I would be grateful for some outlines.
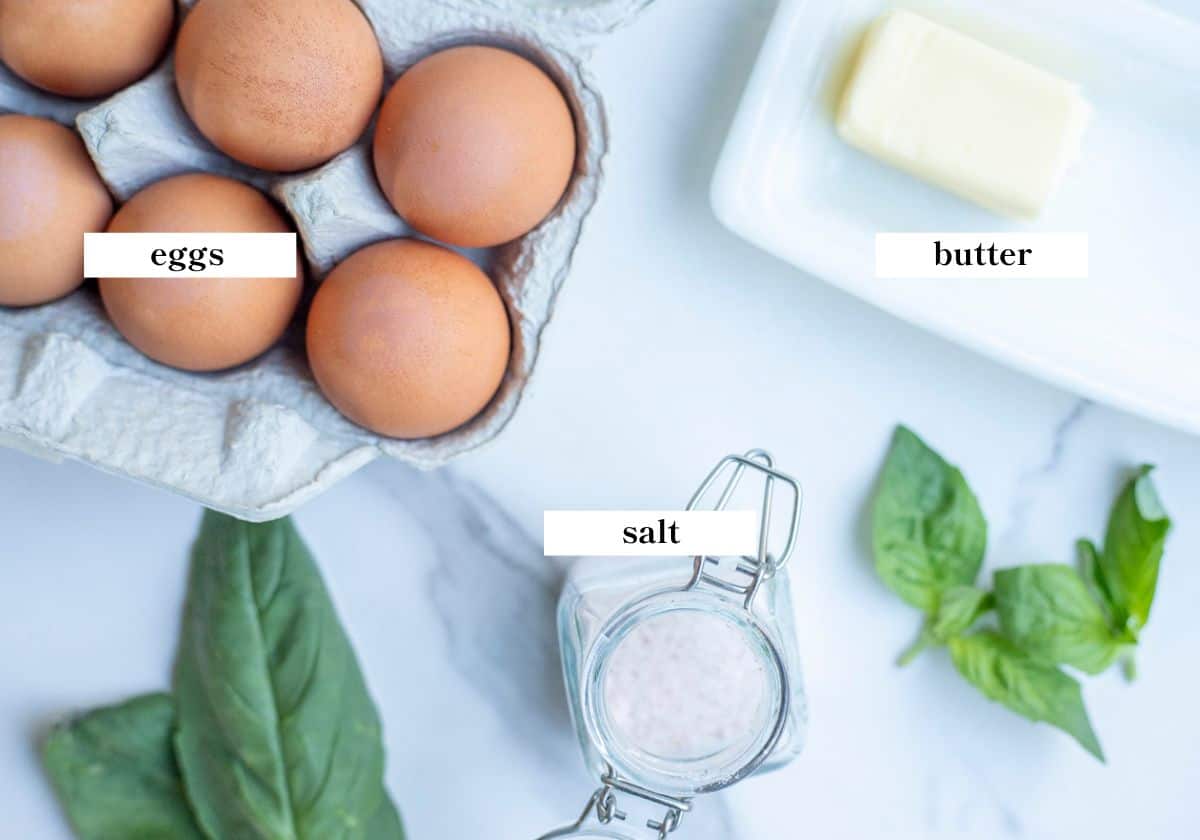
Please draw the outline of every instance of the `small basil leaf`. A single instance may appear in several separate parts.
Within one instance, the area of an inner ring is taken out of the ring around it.
[[[1121,648],[1103,611],[1076,570],[1066,565],[1027,565],[998,570],[993,578],[997,612],[1003,633],[1033,658],[1051,664],[1068,664],[1090,674],[1100,673],[1111,665]]]
[[[134,699],[119,705],[100,709],[54,727],[41,747],[44,765],[80,840],[202,840],[203,836],[191,815],[172,748],[175,713],[171,698],[161,693]]]
[[[1104,547],[1099,559],[1099,566],[1117,612],[1116,620],[1135,634],[1147,623],[1155,594],[1161,558],[1171,522],[1159,498],[1150,475],[1154,467],[1142,466],[1127,484],[1117,499],[1110,515]]]
[[[948,646],[954,663],[959,673],[990,699],[1035,722],[1045,722],[1060,729],[1070,735],[1091,754],[1103,762],[1103,752],[1086,713],[1079,682],[1055,667],[1038,662],[1017,648],[1012,642],[995,632],[984,631],[970,635],[951,639]]]
[[[959,470],[950,465],[903,425],[897,429],[879,481],[872,513],[873,543],[876,570],[886,585],[909,603],[930,614],[937,610],[942,593],[953,586],[974,583],[986,549],[987,527],[977,500]]]
[[[1107,584],[1104,580],[1099,561],[1100,552],[1091,540],[1081,539],[1076,542],[1076,550],[1079,572],[1093,597],[1100,606],[1109,624],[1119,629],[1119,625],[1115,617],[1115,610]]]
[[[380,721],[351,647],[311,555],[289,520],[256,525],[208,512],[195,545],[175,679],[179,722],[175,749],[196,817],[208,836],[244,840],[353,840],[403,837],[398,824],[386,813]]]
[[[966,632],[980,617],[995,605],[993,594],[972,586],[957,586],[949,589],[943,594],[938,610],[929,628],[931,634],[935,640],[943,643]]]

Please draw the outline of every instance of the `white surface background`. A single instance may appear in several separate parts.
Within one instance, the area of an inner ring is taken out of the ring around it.
[[[761,840],[771,837],[1200,837],[1200,719],[1197,715],[1200,581],[1200,441],[1085,402],[921,333],[755,251],[719,227],[707,207],[707,184],[724,132],[773,8],[769,0],[660,0],[638,23],[602,44],[593,67],[608,97],[614,140],[608,184],[588,225],[528,399],[503,439],[446,474],[420,477],[394,464],[376,463],[304,509],[296,517],[322,563],[383,712],[390,751],[389,782],[415,840],[526,839],[573,816],[590,792],[559,700],[550,611],[556,576],[535,545],[544,508],[663,508],[682,504],[713,461],[728,451],[763,445],[805,482],[808,497],[793,577],[813,716],[808,753],[790,768],[707,802],[683,837]],[[1077,535],[1101,536],[1106,510],[1127,468],[1145,460],[1160,464],[1159,487],[1176,523],[1134,687],[1112,674],[1088,682],[1085,696],[1110,761],[1101,767],[1065,737],[992,706],[960,682],[940,651],[901,671],[891,661],[916,630],[917,617],[874,579],[866,549],[863,508],[892,427],[902,419],[963,467],[991,521],[989,565],[1068,560]],[[70,837],[37,766],[33,740],[45,724],[66,712],[166,686],[174,647],[187,551],[199,514],[190,503],[71,464],[57,466],[0,450],[0,836],[54,840]]]

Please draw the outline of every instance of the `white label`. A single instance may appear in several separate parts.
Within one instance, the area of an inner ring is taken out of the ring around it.
[[[1085,279],[1088,275],[1088,235],[1078,233],[1007,233],[881,233],[876,235],[876,277],[883,279],[934,279],[949,278],[972,279],[1013,278],[1044,279]]]
[[[85,237],[84,276],[91,278],[171,278],[203,276],[217,278],[268,278],[295,277],[297,270],[297,241],[295,233],[87,233]]]
[[[544,515],[544,549],[546,556],[692,556],[696,555],[729,556],[756,555],[760,514],[754,511],[610,511],[546,511]]]

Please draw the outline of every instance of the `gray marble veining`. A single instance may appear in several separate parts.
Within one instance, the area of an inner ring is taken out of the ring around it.
[[[1062,419],[1054,425],[1050,438],[1049,451],[1043,459],[1020,473],[1009,511],[1009,524],[1002,539],[1007,542],[1019,538],[1027,523],[1030,510],[1045,482],[1054,479],[1062,463],[1073,432],[1077,429],[1092,405],[1091,401],[1082,398],[1075,401]]]

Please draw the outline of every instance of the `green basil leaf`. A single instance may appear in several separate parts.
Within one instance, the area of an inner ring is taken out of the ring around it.
[[[384,813],[383,753],[380,722],[351,647],[312,557],[289,520],[252,525],[209,511],[195,545],[175,679],[179,723],[175,750],[197,819],[208,836],[244,840],[348,840],[403,837],[398,823]]]
[[[1105,615],[1106,619],[1110,625],[1119,630],[1119,624],[1115,618],[1116,609],[1113,604],[1107,584],[1104,579],[1099,560],[1100,552],[1091,540],[1081,539],[1076,542],[1076,550],[1079,572],[1085,584]]]
[[[986,549],[987,527],[978,502],[959,470],[945,461],[903,425],[897,429],[881,475],[873,506],[873,545],[876,569],[885,584],[910,604],[931,614],[937,610],[942,593],[953,586],[974,584]]]
[[[171,699],[163,693],[136,698],[120,705],[99,709],[55,727],[42,744],[43,763],[80,840],[204,840],[189,809],[171,744],[176,715]]]
[[[1090,674],[1097,674],[1108,668],[1121,650],[1121,640],[1115,638],[1106,615],[1077,571],[1067,565],[1024,565],[1000,570],[995,573],[994,585],[997,613],[1004,634],[1035,659],[1051,664],[1068,664]]]
[[[366,840],[402,840],[405,836],[400,816],[390,798],[385,795],[383,800],[369,824],[365,836]]]
[[[990,699],[1035,722],[1044,722],[1063,730],[1100,761],[1104,761],[1102,749],[1089,721],[1078,682],[1057,668],[1034,660],[1001,635],[989,630],[970,635],[951,639],[949,647],[954,664],[960,673]]]
[[[1161,559],[1171,522],[1159,498],[1150,475],[1154,467],[1142,466],[1127,484],[1117,499],[1110,515],[1104,546],[1098,564],[1116,610],[1116,621],[1136,635],[1147,622],[1155,594]]]
[[[993,594],[972,586],[956,586],[946,591],[943,595],[937,612],[928,630],[935,640],[943,643],[966,632],[984,613],[993,608],[995,603]]]

